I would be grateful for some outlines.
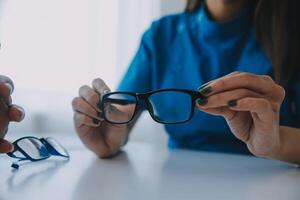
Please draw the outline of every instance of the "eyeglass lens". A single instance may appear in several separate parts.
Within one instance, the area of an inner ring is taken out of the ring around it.
[[[48,157],[49,155],[48,151],[41,141],[37,139],[33,138],[26,138],[17,142],[18,146],[32,158],[38,160],[38,159],[42,159]]]
[[[65,156],[69,156],[69,155],[66,149],[56,140],[52,138],[46,138],[46,140],[52,147],[53,148],[61,155]]]
[[[127,94],[123,94],[119,93],[120,94],[112,94],[108,96],[105,100],[104,107],[105,116],[108,121],[115,123],[126,123],[130,121],[133,117],[137,103],[137,100],[135,96]]]
[[[157,121],[164,123],[174,123],[183,122],[189,119],[191,114],[192,102],[191,96],[187,93],[179,91],[162,91],[160,92],[154,93],[148,97],[148,106],[153,118]],[[135,109],[137,105],[137,100],[135,96],[128,94],[116,93],[118,94],[112,94],[108,96],[104,99],[104,113],[107,120],[114,123],[126,123],[131,120],[134,114]]]
[[[191,96],[188,94],[183,92],[177,91],[162,91],[164,92],[160,92],[152,94],[148,99],[150,103],[152,108],[153,116],[157,121],[164,123],[175,123],[182,122],[188,120],[191,114],[192,103]]]

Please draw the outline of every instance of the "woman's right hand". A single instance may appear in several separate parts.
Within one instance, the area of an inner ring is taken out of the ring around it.
[[[74,98],[72,102],[72,106],[74,111],[74,121],[76,132],[78,133],[79,137],[84,144],[88,148],[102,158],[113,156],[115,154],[119,151],[120,147],[126,143],[128,135],[127,125],[119,125],[111,124],[105,121],[101,117],[101,111],[98,106],[102,95],[106,90],[110,91],[110,90],[103,80],[98,78],[92,81],[92,87],[85,85],[79,88],[79,97]]]

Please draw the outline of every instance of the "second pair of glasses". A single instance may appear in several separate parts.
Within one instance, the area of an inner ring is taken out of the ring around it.
[[[50,137],[46,138],[38,138],[31,136],[27,136],[29,137],[23,137],[13,142],[14,148],[15,149],[11,152],[6,154],[9,156],[13,158],[17,158],[19,160],[10,166],[18,170],[19,166],[19,162],[22,161],[30,161],[34,162],[43,160],[47,159],[52,156],[58,156],[63,157],[67,159],[70,157],[68,152],[58,141],[53,138]]]
[[[139,108],[144,107],[148,110],[151,116],[156,122],[166,124],[176,124],[183,123],[189,121],[192,117],[194,113],[194,109],[196,100],[204,97],[200,92],[191,90],[179,89],[162,89],[154,91],[145,93],[117,92],[105,93],[102,96],[101,101],[99,105],[103,115],[103,118],[110,123],[115,124],[124,124],[128,123],[133,120]]]

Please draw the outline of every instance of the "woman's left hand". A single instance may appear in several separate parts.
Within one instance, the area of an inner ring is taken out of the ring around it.
[[[223,116],[226,120],[233,134],[239,139],[246,143],[248,148],[254,155],[262,157],[272,157],[280,151],[281,144],[279,130],[279,114],[280,108],[285,96],[285,91],[281,86],[277,84],[268,76],[262,75],[263,76],[247,73],[239,72],[235,72],[216,80],[212,81],[199,91],[208,98],[198,101],[197,106],[202,111],[215,115]]]

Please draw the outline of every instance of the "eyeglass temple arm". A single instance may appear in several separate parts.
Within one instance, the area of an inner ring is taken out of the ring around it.
[[[20,160],[14,161],[11,165],[11,167],[15,169],[16,170],[18,170],[23,161],[28,161],[28,159],[24,158],[22,159],[18,159]]]
[[[65,158],[70,159],[70,156],[67,150],[61,145],[61,149],[62,147],[67,155],[62,154],[57,151],[47,140],[47,138],[40,138],[40,140],[44,145],[47,149],[51,155],[56,156],[64,157]]]

